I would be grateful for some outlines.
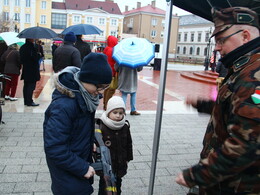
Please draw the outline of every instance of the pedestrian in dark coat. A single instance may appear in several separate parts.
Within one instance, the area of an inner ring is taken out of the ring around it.
[[[18,83],[18,80],[20,73],[21,66],[20,55],[19,53],[17,44],[13,44],[9,46],[6,52],[5,51],[1,58],[2,61],[5,62],[5,66],[4,73],[9,76],[11,77],[11,81],[7,80],[6,82],[5,91],[5,99],[8,100],[15,101],[19,99],[17,98],[15,98],[16,91]]]
[[[76,37],[73,32],[70,32],[66,34],[64,38],[64,44],[55,49],[54,55],[53,58],[53,69],[55,73],[56,73],[68,66],[72,66],[79,67],[80,69],[81,63],[81,58],[79,50],[74,47],[74,44],[76,40]]]
[[[112,165],[112,170],[116,177],[116,181],[117,193],[119,195],[121,194],[121,190],[122,178],[127,172],[128,162],[133,160],[133,155],[132,140],[130,132],[130,126],[129,122],[125,118],[125,104],[122,98],[118,96],[114,96],[110,98],[107,104],[107,110],[102,114],[101,118],[97,120],[97,124],[99,124],[100,129],[102,133],[103,140],[106,146],[109,148],[111,157]],[[106,195],[105,187],[106,188],[104,177],[101,175],[99,183],[99,195]]]
[[[20,57],[22,65],[22,71],[21,80],[24,80],[23,94],[24,96],[24,105],[31,106],[39,106],[39,104],[34,103],[32,97],[33,99],[33,90],[34,92],[36,86],[36,82],[40,80],[40,75],[39,66],[38,61],[39,63],[39,57],[35,48],[33,39],[26,39],[26,43],[20,47]]]
[[[203,148],[200,155],[200,161],[195,165],[184,170],[176,179],[177,183],[187,187],[199,186],[199,195],[257,195],[260,191],[260,160],[259,155],[260,135],[260,48],[259,19],[257,13],[245,7],[230,7],[219,10],[216,9],[212,10],[215,29],[213,33],[216,43],[215,50],[220,52],[222,58],[220,60],[228,70],[228,73],[220,86],[216,101],[199,99],[197,100],[189,100],[189,104],[196,108],[200,112],[209,113],[211,116],[206,131],[203,142]]]
[[[4,41],[0,41],[0,59],[1,57],[5,51],[6,51],[8,47]],[[0,73],[3,73],[4,71],[5,61],[4,63],[1,59],[0,62]]]
[[[44,133],[44,146],[48,168],[50,172],[52,183],[51,188],[54,195],[87,195],[92,194],[93,190],[92,186],[95,170],[91,167],[94,136],[95,112],[99,103],[99,94],[111,82],[112,76],[112,72],[105,55],[93,53],[84,59],[81,69],[74,67],[67,67],[57,74],[54,79],[55,83],[55,89],[52,96],[52,101],[45,113],[45,117],[43,125]]]
[[[90,45],[86,42],[82,40],[82,35],[76,35],[77,41],[76,39],[75,47],[79,50],[81,57],[81,61],[83,61],[83,58],[91,52]]]

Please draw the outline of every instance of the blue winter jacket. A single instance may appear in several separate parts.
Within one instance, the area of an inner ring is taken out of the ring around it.
[[[84,178],[84,175],[88,172],[89,165],[92,161],[92,154],[94,131],[94,117],[95,113],[91,113],[86,109],[86,105],[79,91],[79,87],[72,75],[80,69],[74,67],[72,68],[66,68],[56,79],[56,88],[53,93],[52,101],[45,113],[45,118],[43,126],[44,130],[44,147],[46,155],[47,165],[48,165],[52,181],[52,186],[51,186],[53,194],[58,195],[87,195],[93,192],[92,184],[93,182],[93,178],[89,179]]]

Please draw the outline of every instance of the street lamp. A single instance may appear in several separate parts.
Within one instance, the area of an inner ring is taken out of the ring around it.
[[[212,32],[212,27],[210,27],[209,38],[207,46],[207,51],[204,63],[205,69],[204,68],[205,71],[208,70],[209,64],[209,56],[210,52],[211,48],[210,50],[211,46],[211,40],[210,36]]]

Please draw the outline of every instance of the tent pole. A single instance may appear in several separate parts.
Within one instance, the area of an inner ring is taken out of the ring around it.
[[[163,42],[162,63],[161,65],[160,80],[158,97],[156,114],[155,127],[153,145],[152,156],[151,171],[150,175],[149,188],[148,195],[152,195],[153,193],[155,176],[157,159],[159,145],[160,137],[161,125],[163,108],[165,89],[166,77],[168,58],[169,43],[170,41],[171,30],[172,10],[172,1],[174,0],[167,0],[167,5],[165,21],[164,39]]]

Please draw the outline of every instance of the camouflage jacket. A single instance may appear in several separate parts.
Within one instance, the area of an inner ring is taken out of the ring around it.
[[[203,142],[203,149],[201,153],[201,161],[196,165],[183,171],[185,180],[190,187],[196,185],[200,186],[200,194],[207,195],[224,195],[247,194],[249,195],[260,194],[260,46],[260,41],[257,37],[258,43],[255,44],[254,51],[235,59],[229,69],[229,73],[221,85],[218,96],[215,102],[211,102],[215,106],[209,106],[209,102],[205,104],[207,108],[212,110],[210,120],[207,127]],[[202,108],[197,109],[206,112],[210,112]],[[199,104],[203,107],[203,101]]]

